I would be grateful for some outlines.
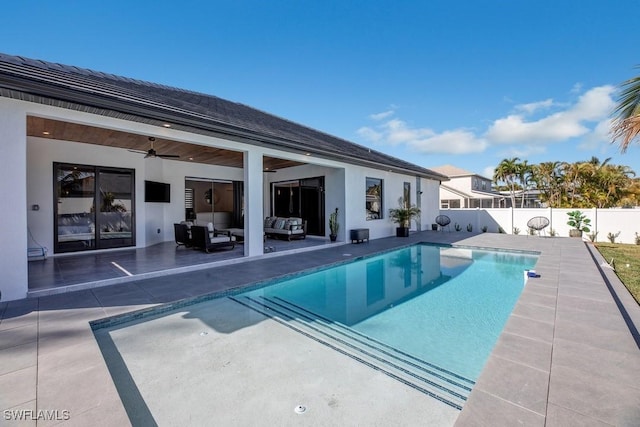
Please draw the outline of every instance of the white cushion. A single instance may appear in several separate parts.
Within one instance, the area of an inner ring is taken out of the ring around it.
[[[211,243],[218,243],[230,241],[228,237],[220,236],[218,237],[211,238]]]

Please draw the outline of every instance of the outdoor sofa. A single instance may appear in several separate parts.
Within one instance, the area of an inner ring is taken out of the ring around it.
[[[230,247],[230,249],[234,249],[236,241],[234,237],[227,233],[227,234],[214,233],[213,237],[211,237],[208,227],[195,225],[190,228],[191,232],[191,243],[192,247],[203,250],[208,253],[210,250],[219,249],[225,247]]]
[[[306,234],[307,222],[298,217],[292,217],[288,218],[284,217],[267,217],[264,222],[264,229],[265,235],[270,237],[285,238],[288,240],[295,239],[306,239]]]
[[[189,222],[183,222],[178,224],[174,224],[175,239],[177,246],[191,247],[204,250],[207,252],[211,250],[226,247],[234,248],[236,241],[235,237],[228,232],[222,232],[215,229],[212,223],[208,223],[206,227],[202,226],[193,225]]]

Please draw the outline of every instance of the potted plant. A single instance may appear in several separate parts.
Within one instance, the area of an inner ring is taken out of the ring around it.
[[[577,210],[566,213],[569,217],[567,224],[572,227],[569,233],[570,237],[582,237],[583,232],[589,232],[590,230],[589,226],[591,221],[585,214],[578,210]]]
[[[409,233],[411,219],[412,220],[420,214],[420,210],[417,206],[406,203],[403,197],[399,197],[399,207],[395,208],[389,209],[389,215],[393,222],[397,223],[396,234],[397,237],[408,237]]]
[[[339,229],[338,216],[338,208],[335,208],[335,211],[330,214],[329,222],[330,234],[330,241],[335,242],[337,238],[337,234]]]

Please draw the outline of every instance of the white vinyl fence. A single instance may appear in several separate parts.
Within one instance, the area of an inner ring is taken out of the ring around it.
[[[640,234],[640,209],[573,209],[539,208],[535,209],[505,208],[478,208],[474,209],[441,209],[439,214],[448,216],[451,220],[450,229],[455,233],[455,223],[459,224],[461,233],[466,233],[468,225],[471,225],[473,232],[481,232],[483,227],[487,227],[487,232],[497,233],[500,226],[507,234],[515,234],[514,229],[518,229],[520,235],[526,235],[528,231],[527,223],[532,217],[541,216],[549,218],[550,224],[542,233],[550,236],[550,230],[554,230],[557,237],[568,237],[571,227],[567,223],[569,218],[567,213],[576,210],[583,212],[591,221],[589,233],[583,233],[583,239],[589,240],[589,234],[598,232],[595,241],[600,242],[609,242],[607,237],[609,233],[615,234],[620,233],[615,239],[615,243],[623,243],[632,244],[636,243],[636,233]]]

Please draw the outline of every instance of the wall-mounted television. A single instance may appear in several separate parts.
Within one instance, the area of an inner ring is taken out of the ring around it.
[[[145,202],[149,202],[170,203],[170,184],[145,180]]]

